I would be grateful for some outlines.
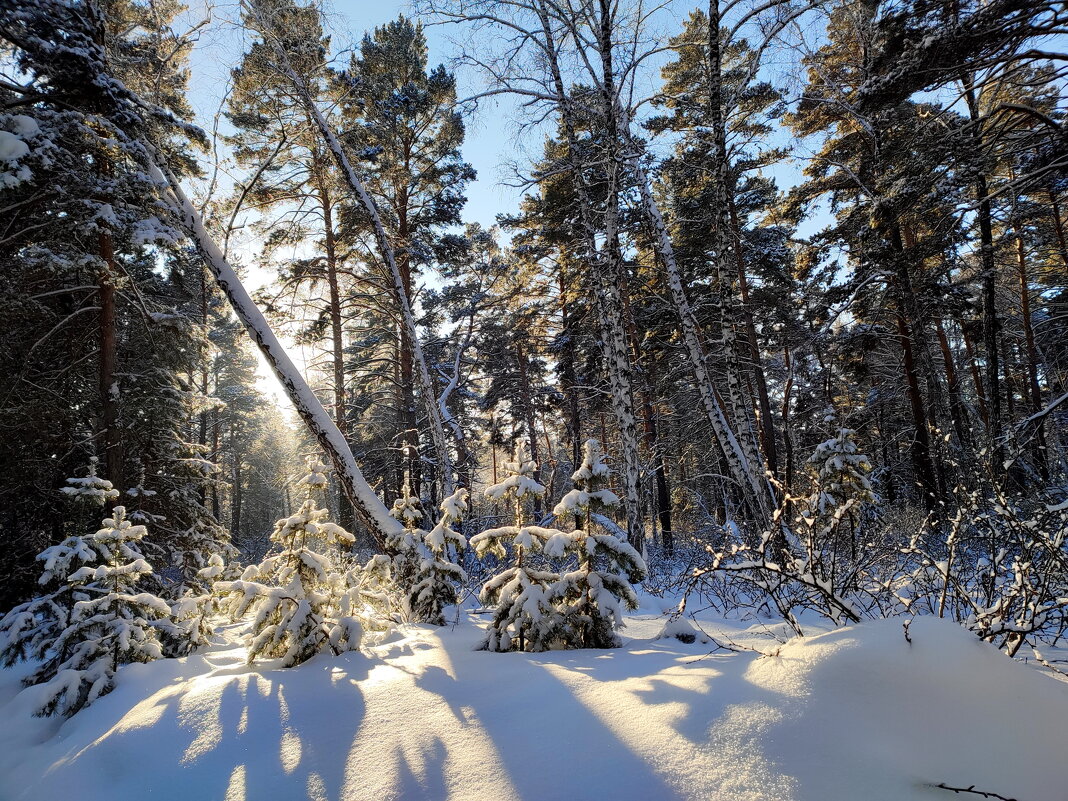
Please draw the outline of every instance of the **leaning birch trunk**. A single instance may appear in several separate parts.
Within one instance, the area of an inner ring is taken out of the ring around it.
[[[148,166],[153,179],[163,188],[169,188],[172,207],[186,234],[192,241],[240,320],[270,366],[310,432],[330,457],[342,487],[361,523],[366,527],[380,547],[384,548],[388,534],[401,534],[403,527],[400,522],[389,515],[388,510],[367,483],[357,465],[347,441],[281,346],[263,315],[246,291],[235,271],[207,231],[199,214],[184,193],[179,183],[162,162],[157,151],[145,144],[152,161]]]
[[[717,304],[720,314],[721,352],[724,362],[728,395],[736,435],[752,474],[757,478],[763,474],[764,461],[758,449],[752,425],[751,411],[744,398],[735,331],[734,296],[730,270],[727,264],[729,244],[728,157],[726,143],[726,125],[723,113],[722,65],[720,34],[719,0],[709,0],[708,22],[709,70],[710,87],[708,109],[713,142],[715,202],[713,239],[714,253],[713,258],[717,284]]]
[[[355,201],[365,209],[370,217],[381,255],[387,267],[400,313],[401,323],[412,348],[418,386],[430,427],[430,432],[437,458],[438,474],[445,497],[455,492],[455,472],[445,436],[443,414],[451,417],[447,411],[439,407],[435,390],[418,336],[409,298],[397,263],[394,250],[382,222],[377,206],[350,161],[341,143],[321,112],[305,79],[294,70],[287,54],[275,38],[269,35],[269,27],[260,16],[254,0],[245,5],[258,23],[259,32],[272,49],[285,76],[291,83],[296,94],[323,139]]]
[[[624,110],[621,122],[621,131],[629,146],[627,157],[637,182],[643,206],[654,233],[654,246],[667,275],[669,289],[680,320],[680,328],[702,406],[726,460],[732,477],[738,484],[759,524],[765,526],[770,524],[774,500],[770,486],[762,472],[760,462],[752,463],[727,420],[713,391],[713,386],[699,338],[699,325],[685,292],[669,234],[659,207],[652,193],[650,180],[640,161],[640,150],[636,147]]]
[[[619,427],[624,469],[628,542],[640,551],[644,544],[644,528],[641,515],[638,444],[631,375],[632,371],[624,323],[622,300],[611,269],[619,269],[621,259],[605,258],[605,254],[596,245],[597,228],[593,219],[593,206],[582,168],[576,156],[579,151],[573,112],[563,82],[548,16],[540,3],[537,9],[545,40],[545,50],[567,139],[569,163],[579,201],[580,218],[597,285],[594,292],[601,335],[601,347],[608,375],[614,415]],[[618,204],[609,202],[606,217],[606,249],[615,243],[618,250]],[[618,187],[618,166],[610,169],[610,180]]]

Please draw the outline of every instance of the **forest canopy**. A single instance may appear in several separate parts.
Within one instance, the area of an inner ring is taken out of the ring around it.
[[[321,649],[358,649],[362,635],[400,617],[436,624],[467,590],[497,610],[483,646],[493,651],[612,646],[637,582],[779,617],[800,633],[804,611],[841,624],[904,613],[948,616],[1011,653],[1064,632],[1068,602],[1068,210],[1065,10],[1053,1],[716,0],[694,7],[605,0],[429,0],[348,42],[331,10],[305,0],[244,0],[238,10],[187,9],[175,0],[28,0],[0,6],[0,438],[1,606],[24,611],[0,626],[0,650],[85,636],[84,595],[116,620],[140,620],[128,662],[187,652],[203,639],[208,613],[258,614],[251,652],[300,663]],[[528,147],[513,171],[522,199],[486,226],[464,210],[477,176],[465,153],[467,133],[497,98],[508,98]],[[194,114],[189,63],[201,33],[219,25],[237,33],[224,101],[212,120]],[[107,670],[57,704],[76,710],[110,686]],[[281,408],[267,392],[269,371],[287,398]]]

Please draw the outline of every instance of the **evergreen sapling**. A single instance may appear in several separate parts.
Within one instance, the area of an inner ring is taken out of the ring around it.
[[[619,497],[605,486],[610,473],[599,441],[591,439],[585,442],[582,463],[571,477],[577,487],[566,494],[553,510],[556,516],[572,515],[584,521],[583,526],[562,537],[554,538],[545,548],[546,555],[573,557],[577,563],[577,569],[562,574],[551,588],[550,599],[560,617],[560,632],[568,647],[589,648],[610,648],[621,644],[616,631],[623,627],[622,608],[634,609],[639,605],[631,583],[643,580],[648,570],[641,556],[633,547],[610,532],[595,533],[593,516],[601,511],[619,504]]]
[[[484,531],[471,538],[470,544],[480,558],[489,552],[505,560],[510,548],[513,561],[511,566],[484,584],[480,596],[482,603],[496,605],[496,610],[481,648],[501,652],[512,650],[544,651],[553,645],[559,635],[559,617],[550,600],[550,588],[558,578],[557,574],[540,566],[532,558],[547,548],[550,552],[563,550],[559,542],[569,536],[562,531],[524,523],[524,506],[527,499],[544,495],[546,489],[533,478],[537,466],[528,456],[525,444],[521,442],[516,447],[515,461],[504,463],[506,479],[486,489],[485,495],[492,501],[509,500],[513,506],[514,524]]]
[[[457,584],[467,581],[467,574],[457,563],[460,554],[466,546],[466,538],[451,527],[462,520],[468,509],[467,498],[468,490],[461,488],[444,500],[440,506],[442,514],[437,524],[424,536],[419,549],[419,559],[414,582],[408,599],[414,620],[435,625],[445,625],[444,607],[457,603]]]
[[[158,630],[174,631],[169,604],[152,594],[134,591],[139,581],[153,572],[137,545],[146,536],[146,528],[127,521],[125,507],[115,506],[111,517],[103,519],[103,527],[90,536],[73,536],[41,553],[37,558],[45,564],[40,584],[63,583],[53,595],[33,600],[11,611],[0,623],[0,650],[7,665],[21,657],[41,660],[41,664],[24,681],[34,687],[36,714],[70,716],[113,689],[116,670],[123,664],[152,661],[163,656]]]
[[[329,647],[334,653],[359,649],[364,627],[355,615],[344,577],[329,558],[314,547],[352,546],[354,536],[327,519],[328,510],[318,508],[313,494],[325,490],[327,466],[310,456],[307,460],[309,473],[300,483],[306,488],[307,498],[297,512],[276,522],[270,539],[280,547],[280,552],[246,569],[240,580],[218,582],[219,591],[230,596],[229,612],[235,620],[251,610],[253,618],[248,648],[248,663],[260,658],[278,659],[281,667],[297,666]]]

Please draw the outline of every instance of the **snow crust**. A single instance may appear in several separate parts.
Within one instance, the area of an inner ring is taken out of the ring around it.
[[[227,627],[213,649],[199,655],[121,668],[116,690],[67,722],[30,717],[31,698],[17,692],[19,669],[0,671],[0,798],[40,801],[76,796],[80,801],[322,799],[677,799],[752,801],[899,801],[961,797],[932,786],[940,782],[991,791],[1023,801],[1063,799],[1068,780],[1064,746],[1068,732],[1068,684],[1006,657],[946,620],[916,619],[906,643],[900,620],[867,623],[780,645],[756,627],[747,631],[721,621],[697,621],[715,639],[745,644],[773,655],[726,652],[657,637],[666,617],[646,608],[627,618],[629,638],[622,649],[503,654],[472,650],[483,635],[475,616],[453,628],[409,627],[404,637],[367,653],[320,656],[293,670],[245,666],[239,626]]]

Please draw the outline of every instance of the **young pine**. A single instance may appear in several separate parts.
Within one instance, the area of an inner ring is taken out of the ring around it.
[[[543,651],[552,646],[559,636],[559,617],[550,600],[551,586],[560,578],[531,559],[544,550],[553,551],[561,549],[557,542],[570,536],[559,530],[524,523],[524,507],[526,499],[545,494],[545,488],[532,477],[537,467],[529,458],[524,443],[520,442],[516,449],[515,461],[505,463],[506,479],[486,489],[486,496],[493,501],[508,500],[513,506],[514,524],[487,530],[472,537],[470,543],[480,558],[487,553],[493,553],[501,559],[507,558],[510,545],[513,562],[511,566],[485,583],[479,598],[484,604],[496,604],[495,614],[481,648],[492,651]]]
[[[610,532],[595,532],[593,515],[620,503],[618,496],[605,486],[610,473],[599,441],[591,439],[585,442],[583,462],[571,477],[577,487],[565,495],[554,509],[555,516],[573,515],[584,524],[562,538],[555,538],[545,550],[547,555],[555,557],[574,557],[578,568],[561,575],[553,585],[549,596],[560,618],[560,632],[567,646],[575,648],[606,648],[619,646],[618,629],[622,627],[622,608],[635,609],[638,601],[630,583],[644,580],[647,569],[642,557],[633,547]]]
[[[327,519],[328,510],[318,508],[313,495],[325,488],[327,466],[310,456],[307,460],[309,473],[300,483],[308,490],[306,499],[298,511],[289,517],[278,520],[270,538],[281,549],[258,565],[250,565],[238,581],[218,582],[218,589],[230,597],[229,611],[234,620],[250,611],[253,615],[252,630],[248,645],[248,663],[260,658],[278,659],[281,667],[299,665],[327,648],[336,653],[359,648],[364,628],[352,611],[345,579],[322,549],[349,546],[355,541],[353,535]]]
[[[139,580],[153,572],[137,546],[147,533],[144,526],[130,524],[123,506],[116,506],[101,528],[92,535],[70,537],[38,555],[45,568],[39,583],[60,585],[54,592],[16,607],[0,621],[0,656],[7,665],[20,658],[39,659],[41,664],[24,681],[35,688],[37,715],[72,715],[113,689],[116,670],[123,664],[152,661],[164,655],[158,631],[174,631],[169,604],[156,596],[135,590]]]

